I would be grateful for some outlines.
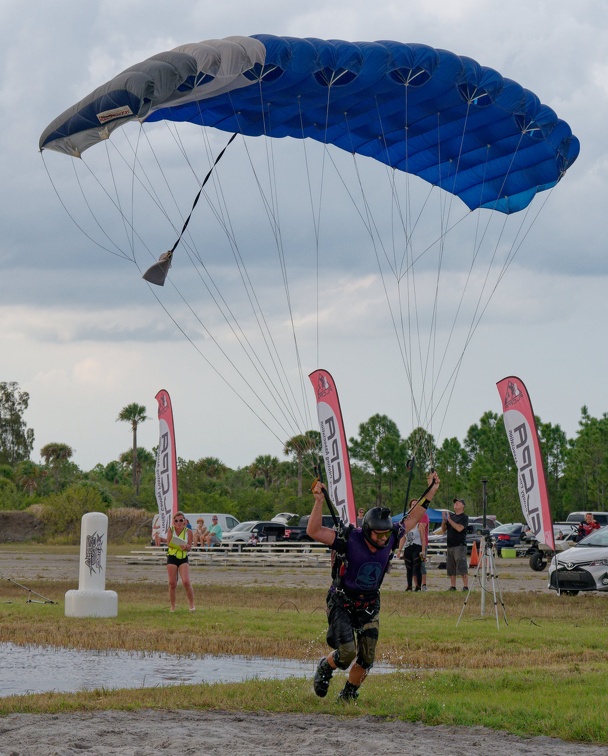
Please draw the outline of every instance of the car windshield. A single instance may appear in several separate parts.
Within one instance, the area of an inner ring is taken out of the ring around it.
[[[500,534],[504,534],[516,532],[524,527],[518,523],[516,524],[506,524],[496,528],[491,531],[491,535]]]
[[[608,547],[608,525],[602,528],[594,531],[576,544],[577,547]]]
[[[236,526],[230,531],[231,533],[238,532],[249,531],[256,525],[256,521],[249,521],[247,522],[240,523]]]

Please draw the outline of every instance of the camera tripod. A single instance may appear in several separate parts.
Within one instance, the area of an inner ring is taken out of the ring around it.
[[[472,589],[477,581],[481,589],[481,616],[485,617],[485,604],[486,592],[490,592],[487,587],[488,579],[491,581],[491,587],[493,598],[497,629],[500,629],[498,610],[498,601],[502,608],[505,624],[508,625],[505,605],[503,601],[501,590],[498,583],[498,576],[495,569],[495,563],[496,553],[493,539],[486,535],[483,535],[480,543],[480,557],[471,588]],[[470,596],[470,590],[466,597],[457,622],[457,627],[466,609]]]
[[[22,584],[10,578],[7,578],[8,582],[12,583],[25,590],[28,592],[28,598],[26,602],[27,603],[55,604],[56,602],[46,597],[41,594],[36,592]],[[31,595],[39,597],[39,599],[33,599]]]

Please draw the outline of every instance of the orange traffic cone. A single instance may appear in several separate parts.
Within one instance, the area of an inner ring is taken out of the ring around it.
[[[470,567],[474,567],[478,566],[479,562],[479,558],[476,541],[474,541],[471,553],[470,563]]]

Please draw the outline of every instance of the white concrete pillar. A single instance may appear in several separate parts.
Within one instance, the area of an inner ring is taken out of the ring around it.
[[[116,617],[118,612],[118,597],[115,591],[105,591],[108,519],[104,513],[91,512],[82,516],[79,573],[79,590],[69,590],[65,595],[65,616],[82,617]]]

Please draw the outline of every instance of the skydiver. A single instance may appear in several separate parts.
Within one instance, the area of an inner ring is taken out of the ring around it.
[[[349,528],[342,534],[322,525],[322,512],[324,499],[323,484],[317,481],[313,486],[314,504],[307,527],[308,536],[330,547],[334,554],[332,573],[333,580],[327,596],[328,644],[334,651],[320,660],[314,678],[314,691],[318,697],[326,697],[334,669],[349,670],[347,681],[338,698],[346,703],[358,698],[358,690],[373,665],[379,633],[380,588],[394,551],[399,543],[399,526],[392,522],[390,508],[374,507],[365,512],[362,528]],[[428,488],[410,514],[405,524],[406,531],[416,527],[434,496],[440,483],[437,473],[433,471],[428,477]]]

